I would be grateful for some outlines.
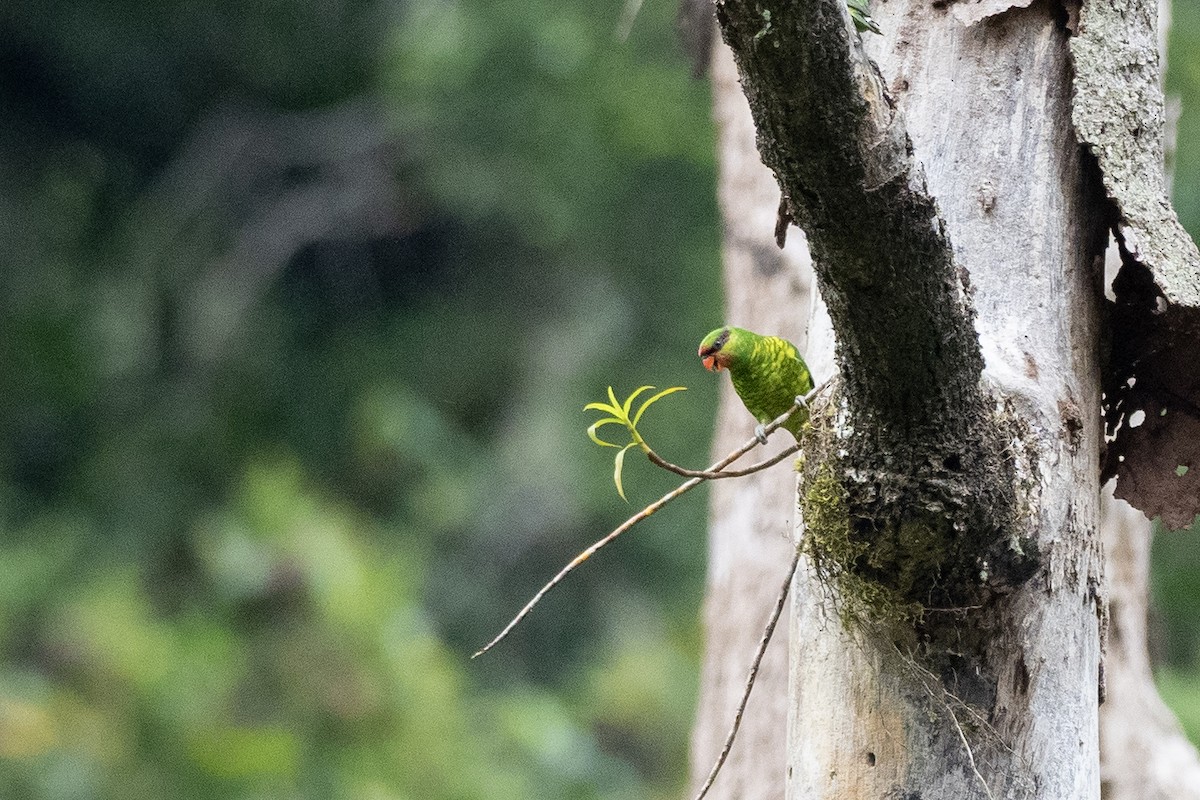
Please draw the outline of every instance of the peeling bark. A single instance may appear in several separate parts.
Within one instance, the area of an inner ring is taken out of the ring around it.
[[[1105,800],[1200,797],[1200,762],[1155,691],[1145,650],[1145,574],[1149,527],[1130,510],[1106,512],[1107,567],[1112,593],[1106,704],[1098,711],[1101,616],[1096,467],[1101,436],[1089,410],[1100,404],[1096,377],[1102,370],[1099,267],[1103,227],[1121,225],[1103,203],[1113,184],[1077,147],[1072,123],[1070,39],[1078,20],[1051,3],[960,2],[943,9],[892,0],[872,9],[888,37],[866,37],[879,72],[858,51],[847,56],[850,76],[866,87],[864,104],[885,103],[868,145],[907,159],[909,183],[927,193],[951,255],[963,315],[970,321],[986,364],[981,391],[1022,422],[1012,429],[1013,473],[1026,514],[1019,520],[1043,557],[1033,579],[989,600],[982,617],[965,608],[951,614],[945,629],[989,632],[981,653],[957,663],[927,659],[929,648],[864,627],[845,628],[838,594],[816,578],[811,560],[797,577],[794,599],[787,783],[790,797],[1097,797],[1102,786]],[[715,502],[705,679],[693,748],[694,786],[719,748],[757,633],[752,613],[738,611],[732,624],[723,613],[760,588],[760,617],[769,603],[769,577],[787,558],[761,531],[777,523],[761,506],[771,495],[736,496],[728,485],[729,497]],[[760,683],[747,721],[756,731],[742,738],[711,797],[778,798],[779,675]],[[743,253],[742,272],[729,255],[730,302],[750,328],[787,331],[787,311],[748,263],[770,264],[769,254],[737,227],[747,200],[724,201],[731,253]],[[1127,248],[1122,302],[1145,319],[1147,298],[1159,313],[1166,294]],[[815,374],[828,374],[833,362],[833,323],[818,313],[806,357]],[[796,142],[759,124],[764,156],[778,169],[789,169]],[[733,126],[722,128],[723,185],[755,170],[728,140]],[[838,235],[843,222],[815,227],[814,238],[833,243],[818,256],[818,271],[840,268]],[[897,296],[889,283],[851,283],[870,312]],[[1114,348],[1113,365],[1144,363],[1145,332]],[[775,196],[760,182],[756,234],[764,242]],[[743,410],[727,392],[720,426],[735,425]],[[880,261],[897,262],[909,241],[901,237]],[[789,97],[790,108],[806,107],[801,85]],[[863,227],[880,222],[852,203]],[[764,85],[745,77],[752,98],[765,92]],[[807,87],[818,96],[832,91],[818,79]],[[820,151],[829,141],[805,138],[801,145]],[[852,142],[833,145],[845,165]],[[831,19],[842,11],[828,6],[811,13]],[[750,42],[766,40],[772,31],[764,23]],[[1102,725],[1103,765],[1099,770],[1097,725]],[[884,274],[888,280],[904,280],[902,270]],[[801,191],[794,198],[833,196]],[[853,195],[854,183],[833,190]],[[782,18],[768,5],[772,26]],[[828,40],[815,43],[824,58]]]
[[[1105,583],[1108,602],[1108,631],[1104,662],[1108,698],[1101,708],[1100,725],[1102,793],[1103,800],[1200,800],[1200,756],[1159,694],[1151,669],[1148,643],[1149,575],[1153,529],[1148,519],[1124,501],[1114,498],[1112,482],[1104,487],[1101,500],[1105,563]],[[1169,0],[1159,0],[1157,42],[1161,67],[1165,72],[1171,6]],[[1111,284],[1123,263],[1118,247],[1110,246],[1106,261],[1106,283]],[[1176,133],[1174,120],[1169,115],[1164,136],[1166,153],[1172,153]],[[1168,186],[1172,176],[1165,174]]]
[[[1190,236],[1181,226],[1166,194],[1163,164],[1165,112],[1159,65],[1158,0],[1091,0],[1083,5],[1079,34],[1070,41],[1075,73],[1073,119],[1080,139],[1097,158],[1107,192],[1119,215],[1114,227],[1130,257],[1149,269],[1167,304],[1200,308],[1200,254]]]
[[[1117,476],[1116,495],[1172,528],[1186,527],[1200,511],[1200,369],[1193,355],[1200,344],[1200,252],[1178,220],[1167,196],[1163,165],[1165,113],[1160,78],[1157,0],[1094,0],[1084,3],[1078,35],[1071,42],[1075,79],[1074,123],[1080,139],[1096,157],[1112,207],[1110,224],[1122,254],[1123,268],[1115,284],[1111,364],[1105,384],[1108,432],[1113,439],[1107,454],[1103,478]]]

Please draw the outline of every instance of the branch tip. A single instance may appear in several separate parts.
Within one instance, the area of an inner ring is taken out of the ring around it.
[[[712,465],[708,470],[697,472],[694,476],[632,516],[611,532],[582,551],[545,584],[503,629],[489,642],[470,657],[474,659],[488,651],[501,642],[532,610],[548,592],[561,582],[577,567],[606,545],[631,528],[638,522],[652,515],[664,506],[707,480],[719,477],[734,477],[734,473],[723,473],[724,468],[757,446],[760,440],[751,438],[743,445]],[[784,413],[762,428],[767,436],[778,429],[802,406],[824,389],[831,382],[827,380],[812,390]],[[784,451],[774,457],[741,472],[747,474],[772,465],[799,449],[798,445],[793,448]]]

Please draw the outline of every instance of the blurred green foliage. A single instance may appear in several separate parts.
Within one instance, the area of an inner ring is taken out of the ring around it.
[[[609,460],[586,441],[583,405],[612,381],[627,391],[644,382],[697,384],[671,416],[644,423],[653,443],[682,462],[705,460],[716,390],[692,355],[697,334],[718,322],[721,306],[708,86],[692,80],[673,40],[669,5],[647,5],[626,43],[614,40],[621,4],[386,2],[226,4],[183,1],[38,4],[17,0],[0,7],[0,203],[6,264],[0,276],[0,436],[0,796],[16,798],[599,798],[676,796],[682,783],[695,680],[705,509],[702,501],[655,519],[562,587],[504,647],[475,663],[466,660],[562,562],[629,513],[608,488]],[[630,463],[631,500],[649,498],[672,481]]]
[[[645,383],[693,387],[641,424],[650,443],[676,462],[706,461],[716,386],[693,358],[698,335],[722,321],[708,85],[691,79],[671,35],[672,4],[645,4],[627,42],[615,40],[623,5],[499,0],[229,4],[193,0],[9,1],[0,7],[0,226],[0,398],[0,798],[669,798],[681,792],[695,685],[705,510],[702,500],[674,505],[582,568],[494,653],[467,660],[557,567],[629,513],[609,489],[610,459],[587,441],[584,405],[611,383],[622,395]],[[1176,186],[1184,223],[1200,230],[1196,148],[1186,135],[1199,102],[1195,10],[1178,4],[1170,86],[1186,100]],[[1160,572],[1172,674],[1196,684],[1195,570]],[[634,505],[675,483],[634,457],[625,470]]]
[[[1181,221],[1195,239],[1200,231],[1200,149],[1194,133],[1200,126],[1200,51],[1200,4],[1177,0],[1171,4],[1171,27],[1169,33],[1166,84],[1167,96],[1178,101],[1176,108],[1179,114],[1176,126],[1177,146],[1168,161],[1174,180],[1174,204]]]
[[[1156,675],[1164,700],[1171,706],[1193,742],[1200,744],[1200,630],[1195,621],[1200,618],[1200,518],[1185,532],[1156,531],[1151,565],[1151,656],[1158,666]],[[1171,6],[1172,24],[1169,35],[1166,86],[1167,96],[1177,101],[1176,148],[1169,155],[1168,167],[1173,174],[1174,205],[1184,226],[1196,238],[1200,233],[1200,138],[1194,133],[1200,129],[1200,5],[1175,1]]]

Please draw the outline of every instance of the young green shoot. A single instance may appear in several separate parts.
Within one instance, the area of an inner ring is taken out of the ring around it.
[[[471,657],[476,658],[491,649],[505,638],[532,610],[545,595],[562,581],[577,567],[599,550],[641,521],[651,516],[664,506],[707,480],[734,476],[734,471],[724,472],[725,468],[762,443],[757,435],[703,471],[684,471],[693,475],[688,480],[636,513],[608,534],[582,551],[545,584],[495,637]],[[633,401],[638,395],[654,387],[642,387],[627,399],[625,403],[618,403],[610,387],[610,404],[596,403],[585,406],[589,410],[600,410],[609,416],[598,421],[589,428],[589,436],[604,446],[622,447],[596,439],[595,430],[606,424],[620,423],[630,430],[633,441],[623,447],[622,452],[637,444],[648,454],[653,453],[635,429],[643,411],[657,399],[681,388],[665,390],[645,401],[633,417],[628,417]],[[825,382],[800,398],[786,411],[761,429],[764,435],[772,434],[795,413],[808,404],[829,382]],[[744,474],[777,463],[784,456],[777,456],[737,473]],[[617,461],[616,476],[620,475],[621,462]],[[616,477],[619,491],[621,485]]]
[[[631,418],[630,414],[634,400],[642,394],[656,387],[645,385],[640,387],[627,397],[624,403],[619,403],[612,387],[608,387],[609,403],[595,402],[585,405],[584,410],[595,410],[607,415],[594,423],[587,430],[587,434],[591,440],[600,446],[618,448],[614,461],[614,472],[613,479],[619,495],[628,502],[623,488],[622,477],[624,458],[628,450],[636,446],[641,448],[648,456],[652,452],[637,429],[637,425],[647,408],[660,399],[673,393],[686,390],[686,387],[677,386],[660,391],[643,402]],[[623,446],[601,439],[597,432],[599,428],[612,424],[624,425],[632,440]]]

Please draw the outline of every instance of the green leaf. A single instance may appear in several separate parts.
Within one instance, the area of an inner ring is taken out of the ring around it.
[[[595,410],[614,415],[619,419],[621,410],[618,406],[614,406],[599,402],[592,402],[584,406],[584,410]]]
[[[623,403],[618,401],[612,386],[608,387],[608,397],[611,403],[597,402],[588,403],[584,407],[585,411],[596,410],[606,415],[589,426],[586,431],[589,438],[598,445],[606,447],[621,448],[614,458],[614,471],[613,478],[619,495],[627,501],[622,482],[622,473],[625,455],[630,448],[637,446],[649,453],[650,449],[635,427],[648,407],[667,395],[687,389],[681,386],[672,387],[659,392],[643,401],[634,417],[630,419],[630,411],[635,400],[648,391],[652,391],[656,387],[649,385],[643,385],[630,394]],[[600,438],[598,431],[603,425],[620,424],[626,428],[632,440],[624,446]]]
[[[646,385],[640,387],[636,390],[628,397],[623,405],[622,411],[623,410],[625,419],[629,419],[629,414],[632,404],[636,397],[646,391],[655,388],[652,386]]]
[[[637,442],[631,442],[619,451],[614,458],[614,480],[619,496],[628,502],[622,486],[622,473],[624,458],[629,449],[635,446]]]
[[[599,445],[609,447],[620,447],[620,445],[603,440],[599,438],[596,432],[598,428],[604,425],[617,423],[624,424],[624,421],[613,417],[607,417],[596,422],[587,429],[587,434],[591,440]]]
[[[631,422],[632,427],[636,427],[642,415],[649,406],[661,398],[673,393],[686,390],[687,387],[677,386],[659,392],[648,399],[642,404]]]

